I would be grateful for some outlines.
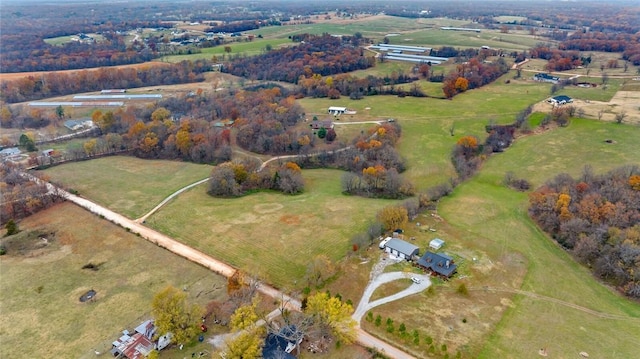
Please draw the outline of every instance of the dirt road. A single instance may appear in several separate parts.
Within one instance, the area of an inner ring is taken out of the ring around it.
[[[195,249],[181,243],[165,235],[88,200],[72,194],[57,187],[50,183],[42,181],[31,174],[23,174],[33,181],[46,184],[49,190],[87,210],[128,230],[157,245],[228,278],[234,274],[236,269],[229,265]],[[413,357],[390,345],[385,342],[370,335],[358,327],[357,343],[383,351],[389,357],[393,359],[413,359]],[[301,305],[300,301],[266,284],[260,284],[258,288],[259,292],[276,300],[285,302],[287,309],[300,311]],[[275,311],[270,314],[275,315]]]

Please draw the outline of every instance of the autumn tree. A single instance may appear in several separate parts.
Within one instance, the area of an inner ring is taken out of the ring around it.
[[[264,344],[264,330],[261,328],[256,328],[252,330],[240,332],[236,337],[226,342],[225,359],[257,359],[262,358],[262,348]]]
[[[406,208],[402,206],[387,206],[382,209],[377,215],[377,220],[382,223],[385,229],[390,230],[394,230],[398,228],[404,228],[408,222],[408,213]]]
[[[325,282],[336,274],[337,269],[330,259],[326,255],[321,254],[314,257],[307,267],[306,278],[309,286],[313,286],[319,288],[323,286]]]
[[[357,336],[356,327],[357,324],[351,316],[353,309],[351,305],[343,302],[338,298],[329,296],[326,292],[321,292],[310,296],[307,300],[307,306],[304,313],[312,317],[314,324],[319,326],[321,331],[328,329],[338,342],[345,344],[349,344],[354,342]]]
[[[188,343],[198,333],[199,329],[198,323],[204,311],[198,306],[187,303],[187,294],[172,286],[168,286],[154,296],[152,304],[152,313],[155,319],[155,323],[159,333],[167,333],[171,332],[173,334],[172,341],[176,343]]]
[[[169,110],[163,107],[159,107],[161,108],[155,109],[151,115],[151,120],[154,121],[161,122],[167,119],[171,116],[171,114]]]
[[[463,92],[467,90],[469,86],[469,82],[466,78],[462,77],[458,77],[455,82],[455,89],[459,92]]]
[[[231,316],[230,321],[231,329],[234,331],[244,330],[249,329],[255,327],[256,323],[260,316],[256,313],[258,302],[256,299],[258,297],[254,297],[254,299],[251,304],[244,305],[236,309],[234,313]]]

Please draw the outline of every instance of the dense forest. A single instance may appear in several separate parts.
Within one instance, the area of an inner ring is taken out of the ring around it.
[[[586,166],[580,178],[575,179],[566,174],[559,175],[531,194],[529,200],[529,213],[534,220],[561,245],[572,253],[577,260],[587,265],[597,276],[614,285],[621,291],[631,297],[640,298],[640,166],[625,166],[601,175],[594,174],[590,168]]]
[[[307,35],[299,38],[301,43],[297,46],[274,50],[258,56],[241,59],[225,64],[224,71],[234,75],[256,80],[283,81],[296,84],[301,76],[309,77],[315,74],[325,76],[369,68],[375,64],[375,59],[371,57],[365,57],[362,49],[358,47],[361,39],[347,36],[337,37],[326,34],[322,36]]]

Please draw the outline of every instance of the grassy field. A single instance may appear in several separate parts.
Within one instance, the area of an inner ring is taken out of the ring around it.
[[[79,192],[79,194],[130,218],[136,218],[146,213],[175,191],[187,185],[207,177],[211,170],[210,166],[183,162],[142,160],[132,157],[115,156],[53,167],[44,171],[53,181]]]
[[[492,85],[458,95],[452,101],[439,99],[386,96],[365,97],[361,100],[351,100],[344,98],[339,100],[319,99],[303,99],[299,101],[307,113],[324,113],[329,106],[345,106],[356,110],[357,114],[353,115],[353,119],[378,119],[395,118],[401,126],[403,133],[399,148],[403,156],[407,159],[408,169],[405,175],[412,180],[418,189],[423,189],[448,180],[454,173],[449,158],[450,151],[455,143],[460,137],[470,134],[483,138],[486,136],[484,128],[489,122],[506,123],[513,121],[516,114],[526,107],[542,100],[548,96],[550,85],[529,81],[512,81],[507,85],[504,80],[512,78],[513,73],[508,73]],[[449,133],[453,125],[454,137]]]
[[[70,203],[62,203],[21,221],[20,246],[26,249],[19,253],[10,249],[8,254],[0,257],[0,303],[3,318],[0,322],[0,358],[62,357],[67,358],[95,358],[94,349],[105,351],[125,327],[130,330],[148,316],[154,294],[168,285],[187,288],[190,300],[203,305],[209,300],[218,299],[226,295],[226,281],[207,270],[172,254],[106,221],[102,220]],[[91,288],[97,292],[95,302],[79,303],[79,297]],[[97,264],[98,270],[81,269],[88,263]],[[40,237],[47,238],[47,246]]]
[[[210,197],[206,193],[206,185],[200,186],[176,199],[147,220],[148,225],[187,244],[261,277],[280,288],[305,287],[303,280],[307,265],[316,255],[324,254],[336,262],[351,250],[350,239],[352,235],[365,229],[380,208],[394,202],[386,200],[367,199],[358,197],[346,197],[341,194],[340,178],[341,172],[333,170],[308,170],[303,172],[306,184],[304,193],[296,196],[288,196],[277,193],[263,192],[252,194],[240,199],[223,199]]]
[[[209,48],[203,48],[200,53],[185,55],[174,55],[162,57],[164,61],[175,63],[185,60],[208,59],[212,59],[215,55],[220,61],[224,58],[231,57],[236,55],[245,56],[253,56],[264,52],[267,45],[271,45],[273,49],[291,44],[291,40],[285,39],[257,39],[257,38],[250,42],[239,42],[229,43],[222,46],[218,46]],[[225,50],[226,45],[231,48],[231,52],[226,54]]]

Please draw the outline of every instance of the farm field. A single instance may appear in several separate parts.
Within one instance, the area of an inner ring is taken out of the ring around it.
[[[425,293],[374,309],[374,314],[392,318],[397,325],[404,322],[409,333],[414,328],[425,328],[423,336],[429,335],[438,343],[446,342],[450,349],[457,348],[471,356],[516,358],[533,357],[542,346],[559,357],[572,357],[582,350],[598,357],[611,357],[611,349],[616,347],[616,357],[625,358],[633,355],[639,348],[636,338],[640,335],[640,306],[596,281],[587,269],[574,262],[571,257],[540,232],[527,216],[527,196],[504,187],[501,182],[505,172],[514,170],[516,177],[530,179],[535,187],[563,171],[577,177],[587,163],[599,174],[622,164],[640,164],[640,154],[633,150],[640,128],[588,120],[573,120],[570,126],[518,139],[505,153],[494,155],[483,167],[479,174],[456,189],[451,197],[442,200],[438,210],[445,222],[435,224],[439,231],[435,235],[447,241],[446,252],[463,257],[458,277],[447,283],[436,282],[433,294]],[[392,341],[398,341],[397,336],[387,334],[385,324],[379,328],[365,322],[365,328]],[[427,346],[416,346],[409,340],[404,346],[410,352],[426,355]],[[603,318],[569,306],[573,304],[605,314],[612,314],[615,318]],[[508,292],[515,289],[558,300],[563,303]],[[455,292],[462,282],[471,290],[468,298]],[[503,292],[484,291],[484,287],[507,290]],[[417,221],[429,225],[429,219],[421,216]],[[417,235],[419,242],[424,235],[410,231],[407,236]],[[615,144],[604,143],[603,138],[614,138]],[[424,316],[430,318],[427,326],[423,320]],[[496,316],[496,311],[504,313],[504,317]],[[477,258],[477,262],[470,261],[471,256]]]
[[[257,38],[250,42],[234,42],[214,47],[201,49],[201,52],[187,55],[173,55],[165,56],[161,59],[168,62],[175,63],[185,60],[212,59],[214,56],[220,60],[238,55],[239,56],[252,56],[257,55],[265,51],[266,46],[269,45],[275,49],[282,46],[286,46],[293,43],[288,39],[257,39]],[[231,47],[231,53],[225,53],[225,47]]]
[[[55,166],[44,171],[50,177],[52,182],[61,184],[76,191],[81,195],[132,219],[139,217],[146,213],[175,191],[187,185],[207,177],[211,170],[211,166],[201,165],[185,162],[154,160],[143,160],[132,157],[114,156],[88,161],[84,161],[66,165]]]
[[[104,351],[110,348],[110,343],[121,335],[122,329],[135,327],[149,314],[153,295],[168,285],[187,288],[190,300],[202,305],[213,299],[220,299],[226,295],[226,280],[205,269],[154,245],[70,203],[62,203],[28,218],[20,222],[19,244],[9,247],[8,253],[0,258],[0,303],[3,319],[0,323],[0,358],[31,358],[38,357],[95,358],[94,350]],[[90,289],[97,291],[94,302],[81,303],[78,298]],[[81,269],[90,262],[96,265],[98,270]]]
[[[365,230],[379,209],[394,202],[389,200],[371,199],[342,196],[340,182],[341,170],[304,170],[303,174],[305,181],[305,192],[294,197],[272,192],[260,192],[248,195],[240,199],[230,199],[214,198],[206,194],[206,185],[199,186],[180,196],[146,220],[149,226],[215,257],[258,276],[280,288],[302,288],[306,286],[303,280],[308,263],[316,256],[322,254],[337,262],[351,250],[350,236]]]

